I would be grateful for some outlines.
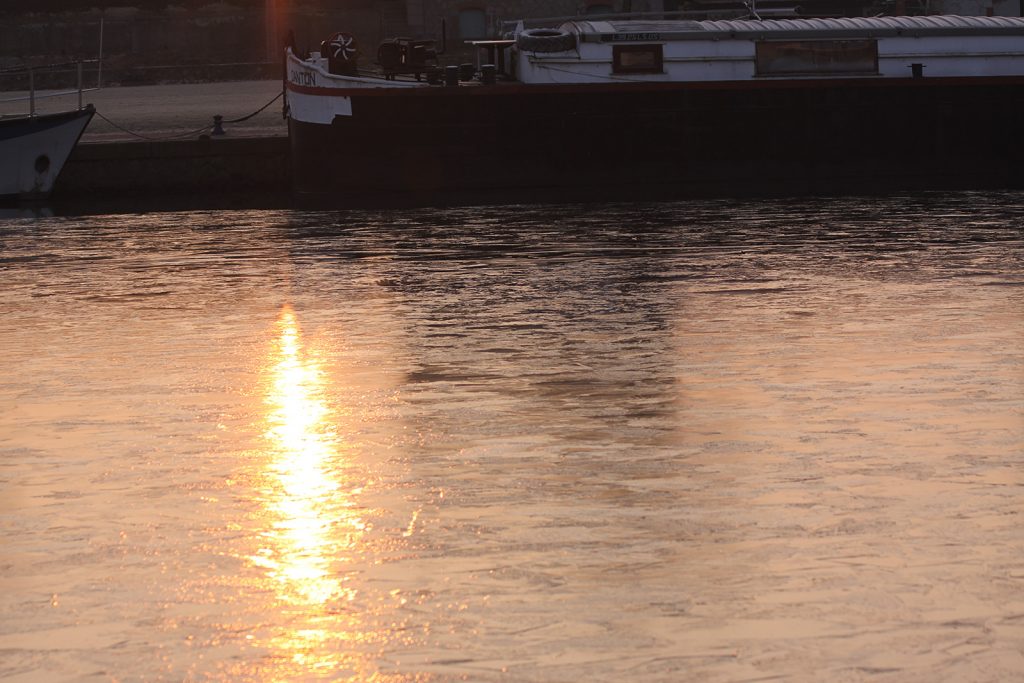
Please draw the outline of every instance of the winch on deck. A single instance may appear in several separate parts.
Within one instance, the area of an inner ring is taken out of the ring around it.
[[[410,74],[415,76],[418,81],[429,69],[438,67],[438,53],[435,40],[418,40],[402,37],[388,39],[381,43],[378,49],[378,62],[384,73],[386,79],[391,80],[398,74]]]

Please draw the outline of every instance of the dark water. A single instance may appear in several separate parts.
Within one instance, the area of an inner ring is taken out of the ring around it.
[[[871,199],[438,209],[397,212],[224,211],[1,220],[0,235],[0,676],[5,680],[737,681],[754,680],[1010,681],[1024,671],[1024,233],[1024,194],[954,194]]]

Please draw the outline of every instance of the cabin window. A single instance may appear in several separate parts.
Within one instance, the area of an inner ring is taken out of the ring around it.
[[[613,45],[613,73],[622,74],[650,74],[663,73],[663,47],[660,43],[651,45]]]
[[[463,39],[481,39],[487,37],[486,15],[484,9],[473,8],[460,10],[458,16],[459,36]]]
[[[812,75],[817,74],[878,74],[878,53],[876,40],[817,40],[813,41],[764,41],[756,44],[756,67],[758,76]]]

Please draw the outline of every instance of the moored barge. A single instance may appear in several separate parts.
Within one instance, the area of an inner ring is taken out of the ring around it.
[[[683,196],[958,188],[1003,188],[1024,186],[1024,137],[1016,133],[1024,116],[1024,17],[919,16],[818,19],[696,21],[678,20],[571,20],[549,28],[527,30],[521,22],[501,39],[476,42],[489,63],[480,67],[434,66],[429,44],[410,42],[381,47],[382,74],[366,74],[354,66],[355,48],[337,37],[306,58],[287,51],[287,106],[294,190],[342,201],[374,194],[410,194],[426,200],[441,193],[517,191],[527,200],[532,192],[603,195],[632,193]]]

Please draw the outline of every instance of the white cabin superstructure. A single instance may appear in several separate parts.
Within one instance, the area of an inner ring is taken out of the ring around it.
[[[807,78],[876,78],[1012,76],[1024,75],[1024,17],[903,16],[899,17],[693,21],[568,21],[556,29],[518,31],[519,39],[516,77],[522,83],[549,84],[629,82],[693,82]],[[549,39],[551,48],[573,45],[569,49],[549,50],[544,40]],[[558,36],[571,36],[571,40],[555,43]]]

